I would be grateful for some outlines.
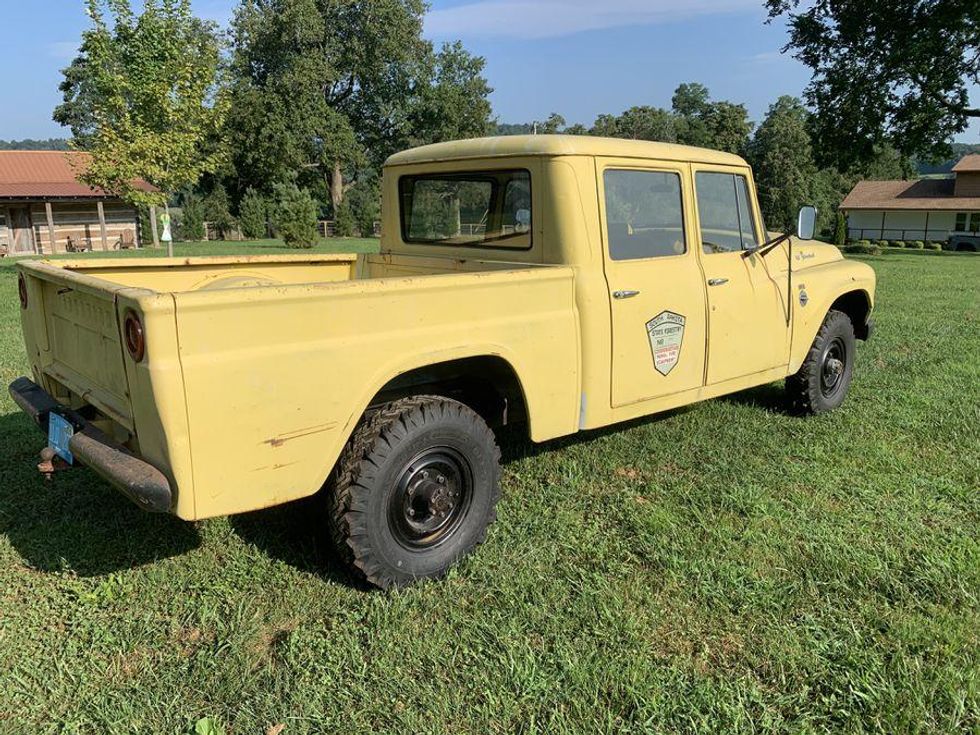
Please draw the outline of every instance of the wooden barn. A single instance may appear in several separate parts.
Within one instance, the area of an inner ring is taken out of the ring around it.
[[[89,157],[85,153],[60,151],[0,151],[0,252],[11,254],[47,254],[86,250],[109,250],[142,246],[139,219],[135,209],[118,198],[79,182],[76,177],[86,164]]]

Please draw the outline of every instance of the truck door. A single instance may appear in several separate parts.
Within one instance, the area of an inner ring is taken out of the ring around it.
[[[705,287],[689,225],[694,207],[689,185],[689,167],[682,163],[638,168],[636,161],[599,160],[600,214],[604,224],[604,268],[611,301],[612,357],[611,403],[615,408],[703,386],[705,362]]]
[[[701,253],[708,294],[708,360],[706,384],[709,385],[787,365],[789,333],[784,305],[785,286],[771,276],[767,259],[782,257],[778,251],[765,256],[750,255],[746,251],[762,244],[764,239],[751,184],[745,169],[710,170],[696,169],[694,174]]]

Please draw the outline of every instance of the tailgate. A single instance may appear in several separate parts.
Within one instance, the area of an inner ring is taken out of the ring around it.
[[[29,293],[36,299],[29,309],[30,318],[25,314],[25,333],[33,331],[34,342],[38,346],[37,357],[42,378],[50,378],[73,393],[77,399],[92,405],[129,430],[133,430],[133,419],[116,307],[117,286],[49,266],[40,272],[35,268],[25,269],[24,275],[28,282]]]

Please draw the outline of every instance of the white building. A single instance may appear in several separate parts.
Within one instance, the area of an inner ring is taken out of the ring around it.
[[[841,204],[841,209],[847,219],[849,238],[853,240],[914,240],[947,242],[953,237],[967,235],[980,239],[980,155],[968,155],[952,169],[956,177],[948,179],[924,179],[913,181],[860,181]]]

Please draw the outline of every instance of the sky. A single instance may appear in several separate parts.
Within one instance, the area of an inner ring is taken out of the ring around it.
[[[770,104],[783,94],[800,95],[810,78],[808,69],[780,51],[787,38],[783,23],[766,25],[762,0],[430,0],[431,10],[426,20],[426,35],[435,42],[460,39],[470,51],[486,58],[486,76],[495,90],[491,100],[499,121],[516,123],[543,120],[556,111],[570,123],[591,124],[599,113],[617,114],[636,104],[669,108],[673,90],[682,82],[701,82],[711,90],[712,97],[746,104],[753,121],[761,120]],[[71,61],[86,23],[82,0],[4,0],[5,39],[0,44],[0,68],[6,69],[0,128],[0,139],[63,137],[68,133],[50,119],[59,100],[60,70]],[[227,26],[236,0],[194,0],[195,13]],[[980,141],[980,123],[957,139],[964,142]]]

